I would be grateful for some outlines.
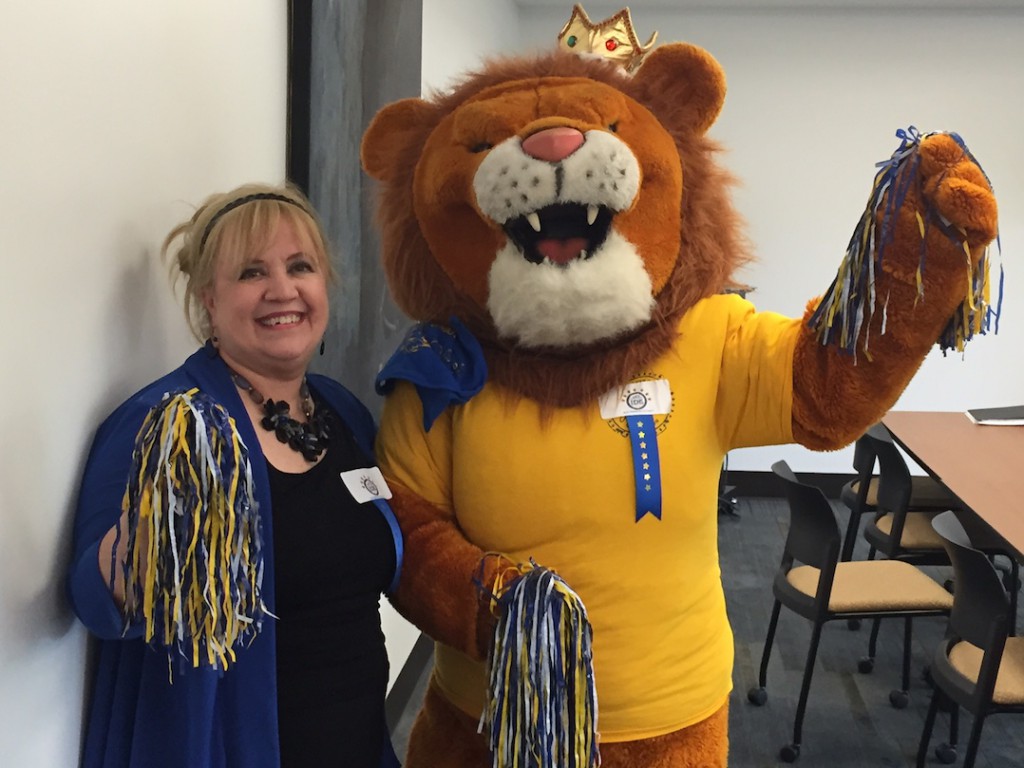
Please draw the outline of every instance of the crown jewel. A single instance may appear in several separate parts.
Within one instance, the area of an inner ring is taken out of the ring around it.
[[[558,35],[559,46],[568,51],[583,55],[593,55],[608,59],[617,63],[630,73],[638,68],[644,57],[653,48],[658,32],[653,33],[646,44],[641,45],[633,27],[628,7],[621,10],[612,16],[596,24],[592,22],[580,4],[575,4],[570,18]]]

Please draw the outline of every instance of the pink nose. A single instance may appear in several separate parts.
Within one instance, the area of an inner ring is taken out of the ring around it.
[[[566,127],[556,127],[538,131],[522,141],[522,150],[533,158],[549,162],[559,162],[575,152],[585,141],[584,135],[578,130]]]

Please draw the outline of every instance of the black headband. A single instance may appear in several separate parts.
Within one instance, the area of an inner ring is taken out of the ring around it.
[[[238,198],[226,204],[211,217],[204,230],[199,247],[199,254],[203,251],[208,238],[217,221],[227,213],[245,204],[258,200],[274,200],[296,206],[305,212],[305,207],[289,197],[275,193],[255,193]]]

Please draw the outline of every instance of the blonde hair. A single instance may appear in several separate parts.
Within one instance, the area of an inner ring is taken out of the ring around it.
[[[201,343],[211,335],[210,319],[203,302],[203,295],[213,284],[217,264],[225,258],[240,266],[247,257],[266,249],[282,220],[291,224],[309,256],[313,258],[330,283],[337,281],[322,224],[307,198],[293,185],[278,186],[250,183],[227,192],[210,195],[189,219],[175,226],[165,238],[161,251],[162,257],[168,261],[174,282],[184,281],[184,312],[190,329]]]

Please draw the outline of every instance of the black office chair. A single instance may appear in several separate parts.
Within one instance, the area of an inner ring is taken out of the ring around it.
[[[864,535],[871,547],[867,558],[872,559],[877,551],[890,558],[903,560],[919,565],[949,564],[944,541],[932,526],[932,519],[941,512],[937,510],[916,511],[912,507],[914,482],[906,462],[883,425],[876,425],[864,435],[877,459],[879,468],[875,517],[865,528]],[[1012,611],[1008,621],[1010,635],[1015,634],[1015,622],[1020,584],[1019,564],[1010,547],[973,516],[964,516],[964,523],[970,526],[970,535],[976,546],[991,559],[1001,556],[1003,560],[1000,565],[1005,569],[1004,586],[1009,594]],[[879,624],[877,620],[873,627],[869,655],[873,655]],[[955,499],[950,508],[959,507],[959,500]]]
[[[931,667],[931,675],[935,688],[920,741],[916,766],[923,768],[937,712],[941,705],[952,705],[955,725],[956,707],[962,707],[972,713],[974,719],[962,768],[973,768],[986,716],[996,713],[1024,713],[1024,639],[1008,636],[1008,619],[1012,616],[1010,604],[998,574],[985,553],[973,548],[964,527],[953,512],[945,512],[933,519],[933,526],[942,539],[954,569],[955,596],[946,637],[936,651]],[[940,745],[935,754],[946,764],[956,760],[956,734],[954,725],[950,744]]]
[[[875,473],[877,458],[874,441],[879,440],[891,442],[891,436],[883,424],[877,423],[855,442],[853,464],[856,476],[844,485],[840,493],[840,500],[849,511],[840,561],[851,561],[858,534],[862,515],[877,512],[879,479]],[[939,483],[927,476],[912,476],[908,509],[938,512],[954,508],[959,504],[958,499]]]
[[[877,459],[879,469],[874,517],[865,528],[864,535],[871,547],[869,560],[877,551],[892,559],[899,559],[918,564],[949,564],[941,539],[931,526],[931,519],[943,509],[932,509],[928,511],[913,511],[911,500],[913,496],[913,480],[906,462],[883,425],[876,425],[864,435]],[[949,509],[958,505],[958,501],[954,497],[944,509]]]
[[[911,564],[896,560],[840,562],[841,534],[831,506],[819,488],[799,483],[784,460],[771,466],[784,485],[790,511],[790,525],[780,565],[773,583],[774,603],[761,662],[758,685],[748,691],[748,700],[757,707],[767,702],[766,679],[771,650],[782,605],[814,623],[795,718],[792,742],[780,750],[780,758],[786,762],[796,761],[801,751],[802,726],[822,628],[826,622],[841,619],[899,616],[905,619],[901,693],[907,694],[910,674],[911,621],[914,616],[936,616],[948,613],[953,600],[947,591]]]

